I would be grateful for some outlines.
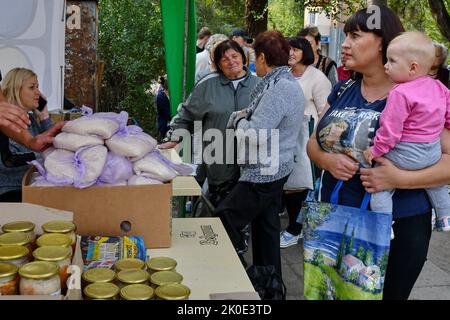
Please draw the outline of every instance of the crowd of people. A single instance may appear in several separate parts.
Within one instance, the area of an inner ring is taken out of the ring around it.
[[[338,181],[344,182],[340,191],[339,204],[358,208],[366,191],[374,194],[370,206],[373,211],[390,212],[394,222],[383,292],[383,299],[407,300],[425,262],[431,235],[432,209],[436,212],[436,230],[450,231],[450,199],[446,185],[450,183],[450,109],[449,74],[446,66],[447,48],[431,41],[423,32],[405,32],[399,17],[387,7],[380,6],[381,24],[377,28],[369,27],[370,15],[364,8],[350,17],[344,27],[346,37],[342,45],[341,66],[321,53],[318,27],[301,28],[296,37],[286,38],[276,30],[259,33],[254,40],[243,29],[235,29],[230,36],[214,34],[207,28],[200,29],[197,41],[196,85],[186,101],[181,103],[175,116],[171,118],[167,78],[161,78],[157,96],[158,128],[162,142],[158,148],[172,148],[195,133],[201,133],[202,141],[194,141],[194,158],[201,159],[197,175],[198,181],[207,185],[208,199],[215,209],[213,214],[221,219],[235,249],[244,264],[249,236],[252,241],[253,266],[273,266],[281,277],[281,249],[297,244],[302,235],[302,224],[296,220],[309,191],[314,189],[315,181],[320,181],[321,200],[328,203]],[[38,111],[39,90],[37,76],[30,70],[18,68],[10,71],[3,79],[0,94],[1,163],[0,168],[0,201],[20,201],[20,179],[26,167],[20,160],[36,157],[49,146],[62,124],[51,125],[46,107]],[[335,114],[349,110],[366,110],[377,115],[376,133],[363,139],[374,142],[358,156],[335,147],[336,131],[330,130],[327,125]],[[279,214],[285,210],[289,218],[287,230],[281,230]]]

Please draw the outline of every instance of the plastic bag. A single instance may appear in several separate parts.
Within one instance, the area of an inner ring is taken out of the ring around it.
[[[126,127],[118,132],[113,136],[109,139],[105,141],[106,144],[110,150],[118,155],[124,156],[129,158],[133,161],[139,160],[154,149],[157,145],[157,141],[152,137],[144,132],[141,128],[137,126],[132,125]]]
[[[74,159],[75,153],[67,150],[61,149],[54,149],[45,154],[43,166],[41,162],[35,160],[30,162],[30,163],[36,167],[38,171],[44,179],[53,184],[58,185],[72,185],[77,174],[77,171],[75,167]]]
[[[102,172],[106,162],[108,150],[105,146],[93,146],[89,147],[85,147],[80,149],[75,153],[74,160],[77,174],[74,180],[74,186],[77,188],[85,188],[90,186],[96,183]]]
[[[95,135],[107,140],[118,131],[124,128],[128,120],[128,113],[122,110],[120,114],[109,112],[92,113],[92,109],[84,106],[81,109],[83,116],[74,120],[67,122],[62,129],[63,132],[73,133],[83,135]]]
[[[167,182],[173,180],[177,176],[177,172],[174,170],[164,162],[162,160],[158,155],[160,153],[152,152],[147,155],[143,158],[135,162],[133,167],[134,171],[137,175],[143,176],[155,179],[163,182]]]
[[[126,157],[120,156],[112,152],[108,152],[107,159],[102,172],[99,178],[99,182],[103,184],[112,184],[114,185],[127,180],[133,176],[133,164]]]
[[[133,175],[128,181],[128,185],[136,185],[155,184],[161,184],[164,182],[159,181],[159,180],[147,177],[137,175]]]
[[[70,151],[75,151],[83,147],[97,145],[103,145],[105,141],[101,138],[94,136],[76,134],[76,133],[62,132],[55,136],[53,144],[56,148],[69,150]]]

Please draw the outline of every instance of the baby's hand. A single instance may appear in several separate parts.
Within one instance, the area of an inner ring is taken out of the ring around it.
[[[370,151],[370,148],[366,149],[363,153],[365,159],[368,164],[371,165],[372,163],[373,157]]]

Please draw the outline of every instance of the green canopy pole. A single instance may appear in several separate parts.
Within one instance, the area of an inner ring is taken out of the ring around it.
[[[163,36],[165,49],[166,67],[168,79],[171,111],[172,116],[175,115],[178,105],[185,100],[193,88],[195,79],[196,34],[196,25],[195,0],[161,0]]]

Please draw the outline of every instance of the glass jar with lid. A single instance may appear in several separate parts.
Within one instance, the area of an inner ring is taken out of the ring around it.
[[[155,288],[162,285],[181,283],[183,280],[183,276],[180,274],[174,271],[159,271],[152,274],[151,273],[150,279],[152,286]]]
[[[37,238],[36,243],[38,247],[49,246],[59,246],[63,247],[68,248],[70,249],[71,257],[73,253],[72,248],[72,242],[69,236],[65,234],[54,233],[50,233],[48,234],[44,234]]]
[[[150,300],[153,298],[154,294],[154,289],[151,287],[147,285],[143,284],[131,284],[133,285],[128,285],[124,287],[120,290],[120,297],[125,300]]]
[[[128,269],[144,269],[145,265],[145,262],[139,259],[135,258],[125,258],[119,260],[115,262],[114,267],[117,272]]]
[[[20,282],[19,286],[21,295],[61,295],[61,283],[59,275],[59,268],[57,264],[53,262],[43,261],[35,261],[26,264],[19,268]]]
[[[117,285],[121,288],[128,285],[135,284],[144,284],[148,285],[149,275],[147,271],[140,269],[126,269],[117,273]]]
[[[93,268],[86,271],[82,273],[82,278],[86,285],[93,283],[105,283],[112,282],[114,281],[116,277],[116,273],[112,269],[106,268]]]
[[[16,265],[20,267],[21,266],[25,264],[29,261],[30,252],[29,249],[23,246],[15,245],[10,245],[6,246],[0,246],[0,262],[7,263],[11,263]]]
[[[17,265],[9,263],[0,263],[0,295],[17,295],[19,292],[19,282],[18,271],[19,267]]]
[[[109,282],[104,283],[92,283],[85,287],[83,291],[86,299],[91,300],[113,300],[118,299],[118,295],[120,290],[118,286]]]
[[[35,226],[35,224],[29,221],[14,221],[16,222],[11,222],[3,225],[1,230],[5,233],[16,232],[23,232],[27,233],[30,237],[31,238],[31,242],[35,242],[36,236],[34,232]]]
[[[158,271],[175,271],[176,265],[177,267],[177,263],[174,259],[167,257],[156,257],[149,259],[146,263],[148,271],[151,274]]]
[[[32,240],[29,234],[24,232],[8,232],[10,233],[5,233],[0,235],[0,246],[11,245],[19,245],[27,247],[31,252],[32,250]]]
[[[163,285],[156,288],[155,293],[158,298],[162,300],[186,300],[188,299],[191,292],[189,288],[181,284],[166,284],[168,285]]]
[[[68,268],[71,264],[71,252],[69,248],[57,246],[44,246],[36,249],[33,253],[33,257],[38,261],[47,261],[56,263],[59,267],[59,274],[61,282],[61,288],[66,290],[67,286],[67,280],[70,275],[68,272]]]
[[[75,224],[71,221],[65,220],[53,220],[55,221],[50,221],[42,225],[42,229],[44,233],[44,234],[51,233],[56,233],[65,234],[69,236],[71,240],[71,244],[75,246],[76,240],[76,228]]]

